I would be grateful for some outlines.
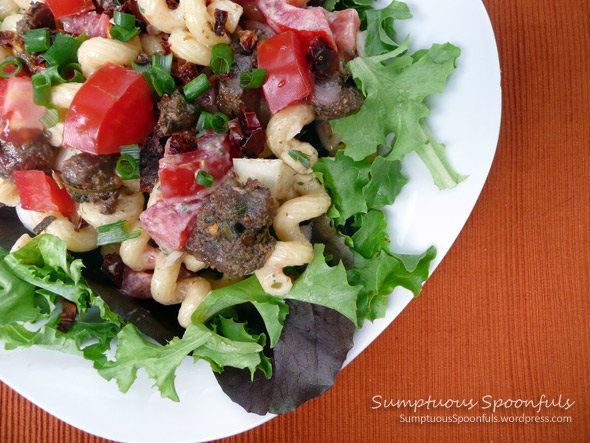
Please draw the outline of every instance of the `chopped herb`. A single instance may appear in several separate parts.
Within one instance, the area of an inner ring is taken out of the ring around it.
[[[289,156],[300,163],[306,168],[310,168],[311,164],[310,163],[310,156],[298,150],[293,150],[293,149],[288,151]]]

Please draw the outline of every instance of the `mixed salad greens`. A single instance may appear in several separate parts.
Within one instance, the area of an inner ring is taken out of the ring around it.
[[[446,158],[444,146],[435,140],[424,120],[430,113],[423,99],[432,94],[442,92],[448,76],[452,73],[461,50],[448,43],[409,54],[407,40],[398,45],[393,22],[412,17],[405,3],[395,1],[382,10],[370,9],[371,0],[329,0],[326,9],[357,8],[367,33],[363,56],[353,59],[347,66],[366,100],[358,113],[332,122],[333,129],[347,146],[333,158],[321,158],[313,169],[333,199],[328,215],[335,230],[316,240],[314,260],[299,274],[291,291],[283,298],[266,294],[254,276],[227,287],[213,290],[197,308],[185,333],[162,346],[140,333],[136,326],[113,313],[99,295],[82,279],[83,260],[71,256],[62,240],[44,233],[13,253],[0,248],[0,338],[8,349],[35,345],[78,354],[91,361],[103,378],[116,381],[121,391],[128,391],[143,368],[165,398],[180,401],[174,385],[175,371],[187,356],[208,361],[225,393],[247,410],[259,414],[288,412],[326,391],[333,383],[353,343],[353,332],[367,320],[372,321],[385,315],[387,298],[398,285],[418,295],[428,276],[430,264],[437,252],[433,246],[420,255],[402,255],[391,252],[385,215],[379,208],[392,204],[407,181],[401,173],[401,159],[415,150],[428,168],[436,185],[441,189],[453,187],[465,178],[453,170]],[[73,303],[78,317],[64,333],[62,312]],[[113,360],[108,350],[116,346]],[[387,136],[396,134],[390,144]]]

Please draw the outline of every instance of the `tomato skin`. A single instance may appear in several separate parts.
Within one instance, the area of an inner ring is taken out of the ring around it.
[[[33,89],[31,79],[25,76],[21,77],[12,76],[7,80],[3,80],[0,84],[0,137],[5,141],[17,144],[23,144],[28,141],[36,139],[40,136],[44,128],[39,120],[46,112],[46,108],[36,105],[33,100]]]
[[[73,214],[76,210],[76,204],[65,188],[60,188],[52,177],[46,175],[44,172],[36,170],[14,171],[15,182],[21,201],[22,208],[39,212],[59,212],[66,216]]]
[[[315,7],[302,8],[297,6],[303,6],[307,2],[280,0],[256,0],[257,6],[264,16],[268,25],[276,32],[293,31],[297,33],[306,51],[311,41],[318,37],[323,38],[334,50],[336,47],[332,32],[323,8]]]
[[[307,66],[306,52],[295,32],[287,31],[267,39],[258,48],[258,67],[267,70],[267,78],[262,88],[272,114],[276,113],[286,107],[307,97],[314,90],[314,80]]]
[[[211,130],[207,130],[204,136],[198,140],[198,149],[194,151],[167,156],[160,160],[159,173],[162,195],[167,201],[181,201],[192,200],[210,189],[196,183],[196,176],[199,170],[206,171],[214,177],[214,185],[219,184],[232,167],[234,154],[227,134],[220,135]]]
[[[50,8],[55,18],[55,19],[59,19],[68,16],[95,9],[94,3],[90,0],[45,0],[46,5]]]
[[[153,103],[148,85],[141,74],[109,62],[97,70],[83,85],[75,96],[65,120],[63,145],[94,154],[109,154],[118,153],[120,146],[140,143],[151,133],[154,124]]]

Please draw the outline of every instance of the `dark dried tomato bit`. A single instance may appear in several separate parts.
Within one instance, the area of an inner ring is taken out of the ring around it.
[[[67,333],[73,324],[75,320],[77,313],[77,308],[75,304],[69,301],[62,297],[58,297],[59,302],[61,303],[62,309],[59,322],[57,326],[58,330],[63,333]]]
[[[308,53],[311,59],[311,71],[320,77],[326,77],[335,73],[338,68],[338,54],[329,44],[326,40],[320,37],[316,37],[312,41],[309,48]]]
[[[266,139],[265,133],[257,117],[255,112],[248,112],[243,110],[236,119],[229,121],[230,139],[240,151],[242,156],[253,158],[257,157],[263,150]]]
[[[228,16],[228,12],[220,9],[215,9],[214,16],[215,22],[214,27],[214,31],[215,35],[219,36],[223,36],[225,33],[225,26],[227,22]]]

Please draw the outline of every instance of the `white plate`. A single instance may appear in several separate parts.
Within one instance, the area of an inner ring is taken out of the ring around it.
[[[410,180],[393,207],[387,211],[391,228],[392,248],[397,252],[421,252],[433,243],[439,251],[432,270],[438,265],[458,235],[469,215],[484,184],[493,160],[499,133],[501,110],[500,69],[493,31],[483,3],[473,0],[407,0],[414,19],[398,23],[398,39],[410,33],[410,50],[429,47],[433,43],[451,42],[462,49],[457,70],[450,78],[444,95],[430,98],[432,114],[428,121],[437,139],[447,145],[448,158],[458,171],[470,177],[454,190],[440,192],[433,185],[428,173],[415,154],[404,159],[404,172]],[[222,392],[207,364],[186,359],[177,372],[177,387],[181,403],[163,400],[143,373],[127,394],[121,394],[114,381],[106,382],[92,368],[90,363],[81,358],[41,349],[6,351],[0,349],[0,378],[19,393],[58,418],[89,433],[117,441],[134,442],[198,442],[221,438],[245,431],[271,419],[271,414],[263,417],[245,412]],[[390,297],[386,318],[367,325],[356,334],[354,347],[349,355],[347,363],[354,358],[387,327],[412,298],[408,292],[400,291]]]

